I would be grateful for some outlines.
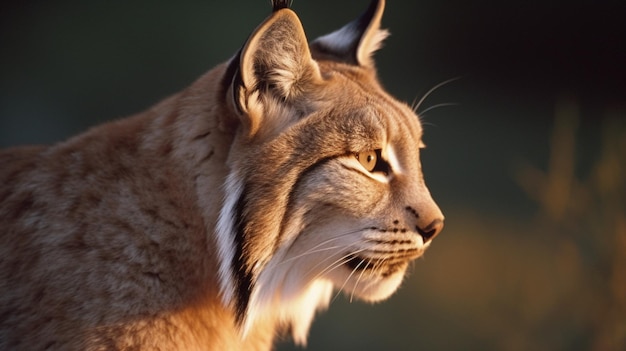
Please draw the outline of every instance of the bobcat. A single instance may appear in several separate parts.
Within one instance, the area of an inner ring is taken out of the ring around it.
[[[335,289],[367,301],[384,300],[397,289],[410,262],[420,256],[443,227],[443,216],[424,184],[419,156],[423,128],[411,107],[394,99],[379,85],[372,56],[388,33],[379,28],[385,0],[374,0],[362,16],[338,30],[308,43],[299,20],[286,1],[274,1],[272,14],[254,31],[240,51],[229,61],[212,69],[189,87],[140,114],[99,126],[57,145],[10,148],[0,153],[0,350],[138,350],[269,350],[277,333],[290,332],[295,342],[304,345],[315,311],[326,308]]]

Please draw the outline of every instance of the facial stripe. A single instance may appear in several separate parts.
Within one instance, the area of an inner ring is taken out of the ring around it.
[[[247,255],[244,251],[244,247],[246,240],[246,236],[247,224],[245,216],[246,198],[246,193],[245,188],[241,194],[237,203],[235,211],[234,240],[234,254],[232,258],[231,266],[235,276],[235,286],[236,298],[235,302],[236,314],[236,319],[238,323],[242,323],[245,317],[247,308],[254,285],[253,278],[251,270],[247,268],[246,259]]]
[[[274,253],[279,249],[279,245],[283,238],[284,232],[289,220],[291,214],[295,206],[294,203],[296,198],[295,194],[303,180],[306,176],[335,157],[336,156],[330,157],[323,158],[311,165],[302,170],[297,176],[296,179],[287,196],[287,200],[286,211],[282,219],[279,233],[276,241],[274,244]]]

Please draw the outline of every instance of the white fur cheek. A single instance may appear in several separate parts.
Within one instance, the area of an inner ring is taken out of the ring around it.
[[[371,284],[365,283],[359,286],[364,286],[365,288],[359,291],[355,294],[361,299],[368,302],[378,302],[386,299],[390,297],[398,289],[401,284],[403,280],[405,275],[405,271],[403,270],[398,272],[375,283]]]
[[[306,271],[309,267],[298,262],[294,264],[283,265],[272,263],[260,275],[252,295],[243,331],[245,336],[254,323],[263,322],[264,318],[273,319],[283,325],[291,326],[292,336],[297,345],[306,345],[308,333],[316,312],[327,307],[331,298],[334,284],[329,280],[319,279],[310,282],[301,274],[296,274]]]
[[[314,247],[319,242],[306,240],[311,237],[302,233],[301,217],[306,212],[304,208],[301,213],[294,214],[285,232],[285,240],[259,275],[252,293],[244,327],[244,335],[256,323],[263,322],[267,317],[283,325],[290,326],[294,340],[297,344],[305,345],[308,333],[316,312],[327,307],[332,296],[333,284],[330,280],[316,277],[315,267],[320,255],[310,255],[309,248]]]
[[[329,305],[333,290],[333,285],[330,281],[322,280],[317,280],[310,286],[304,294],[302,294],[292,309],[288,310],[280,319],[288,322],[291,321],[292,329],[292,336],[296,344],[304,346],[306,345],[309,330],[315,316],[315,312],[321,309],[326,309]]]
[[[239,199],[243,190],[243,185],[237,174],[234,172],[229,174],[224,184],[223,189],[225,195],[224,204],[220,212],[216,228],[216,237],[218,249],[220,290],[222,295],[222,300],[225,305],[229,305],[233,302],[235,294],[234,275],[232,264],[235,253],[234,232],[234,226],[235,210]]]

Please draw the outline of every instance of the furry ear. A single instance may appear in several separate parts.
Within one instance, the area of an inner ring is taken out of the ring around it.
[[[358,18],[336,31],[317,39],[311,43],[311,50],[316,58],[333,60],[361,66],[373,66],[374,63],[372,57],[373,53],[381,47],[384,40],[389,34],[389,31],[380,29],[381,20],[385,4],[385,0],[373,0],[366,11]]]
[[[254,135],[264,121],[266,110],[269,104],[279,102],[288,103],[301,95],[311,83],[321,78],[317,64],[312,58],[302,24],[296,14],[288,8],[281,6],[282,2],[278,1],[278,5],[274,4],[274,11],[271,16],[254,31],[240,53],[239,66],[239,73],[235,75],[233,83],[233,92],[236,106],[243,116],[243,121],[247,128],[249,135]]]

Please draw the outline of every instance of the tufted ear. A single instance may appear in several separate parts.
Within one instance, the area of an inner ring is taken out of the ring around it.
[[[373,0],[366,11],[358,18],[336,31],[317,39],[311,43],[311,49],[315,58],[333,60],[361,66],[374,66],[372,58],[373,53],[381,47],[384,40],[390,33],[386,30],[380,29],[381,20],[384,10],[385,0]]]
[[[254,31],[241,51],[239,58],[239,72],[235,76],[233,82],[233,93],[235,104],[242,116],[243,121],[248,129],[248,135],[254,135],[265,120],[272,117],[265,114],[270,104],[283,103],[288,104],[298,98],[314,82],[321,78],[317,64],[312,58],[302,24],[296,14],[286,6],[288,2],[274,1],[274,11],[271,16]]]

